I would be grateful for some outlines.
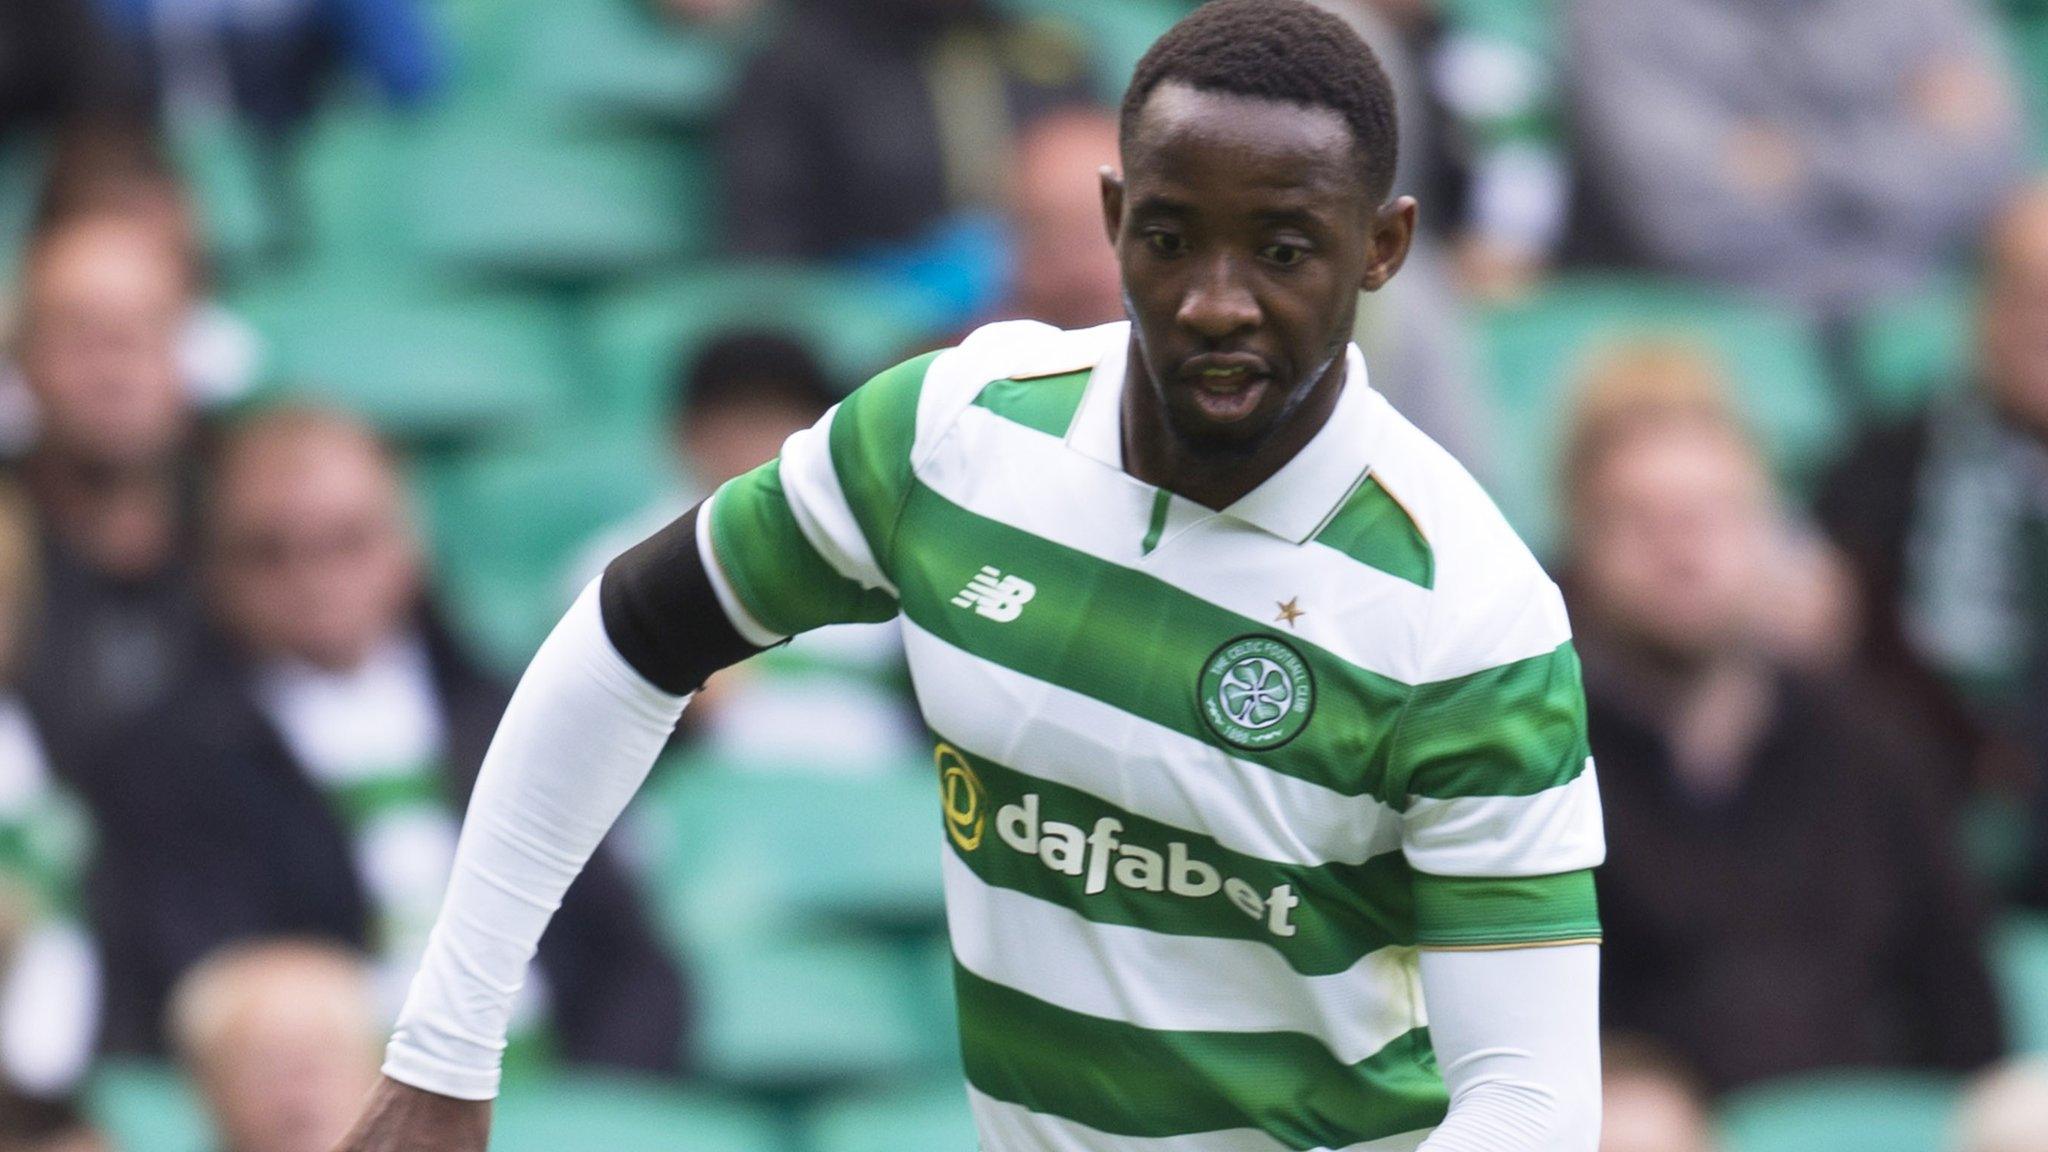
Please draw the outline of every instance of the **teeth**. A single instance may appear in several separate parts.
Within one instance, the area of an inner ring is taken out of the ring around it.
[[[1234,376],[1242,374],[1243,369],[1233,368],[1212,368],[1204,370],[1203,375],[1210,378],[1218,378]]]

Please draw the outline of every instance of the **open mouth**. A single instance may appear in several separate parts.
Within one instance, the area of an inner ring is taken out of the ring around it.
[[[1200,356],[1182,366],[1181,380],[1198,408],[1210,419],[1221,422],[1234,421],[1250,414],[1259,404],[1270,378],[1265,365],[1259,358],[1245,355]]]

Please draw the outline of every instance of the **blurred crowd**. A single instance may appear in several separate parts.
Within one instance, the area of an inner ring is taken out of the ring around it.
[[[113,1150],[96,1087],[106,1068],[175,1060],[221,1152],[322,1152],[347,1124],[437,908],[469,788],[523,655],[606,560],[773,451],[872,371],[1004,317],[1083,327],[1123,316],[1095,175],[1117,159],[1114,99],[1136,55],[1194,0],[5,0],[0,17],[0,575],[0,1152]],[[1611,846],[1599,883],[1606,932],[1607,1152],[1907,1146],[1769,1142],[1770,1109],[1854,1120],[1852,1073],[1936,1085],[1926,1152],[2048,1152],[2048,123],[2048,5],[2031,0],[1321,0],[1377,47],[1401,95],[1401,190],[1421,200],[1424,233],[1406,270],[1359,313],[1372,385],[1468,463],[1544,553],[1572,603]],[[515,1033],[514,1066],[730,1087],[722,1046],[775,1025],[729,995],[717,904],[665,880],[660,820],[630,821],[563,902]],[[718,677],[686,715],[668,774],[876,782],[919,776],[927,759],[891,625],[827,628]],[[755,1098],[789,1105],[787,1079]]]

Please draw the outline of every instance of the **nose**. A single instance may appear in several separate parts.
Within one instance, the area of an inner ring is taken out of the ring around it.
[[[1205,263],[1188,287],[1177,316],[1178,322],[1186,329],[1212,342],[1219,342],[1244,331],[1257,328],[1262,320],[1258,301],[1233,260],[1220,256]]]

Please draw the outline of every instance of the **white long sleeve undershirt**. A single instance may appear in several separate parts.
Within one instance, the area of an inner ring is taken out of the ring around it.
[[[1596,1152],[1600,1128],[1600,1066],[1598,1036],[1598,945],[1482,951],[1423,951],[1419,963],[1431,1037],[1451,1098],[1449,1115],[1417,1152]]]
[[[565,892],[644,780],[687,702],[650,685],[618,653],[606,635],[593,581],[543,645],[518,686],[488,753],[468,812],[447,897],[387,1052],[384,1072],[395,1080],[442,1095],[477,1101],[495,1096],[513,1003],[543,931]],[[1451,1095],[1450,1114],[1419,1152],[1594,1152],[1598,1133],[1597,946],[1575,946],[1486,952],[1423,952],[1421,975],[1434,1043]]]
[[[687,701],[648,684],[617,652],[605,634],[594,580],[547,639],[522,678],[489,748],[471,800],[446,898],[391,1041],[383,1070],[390,1078],[439,1094],[475,1101],[494,1097],[513,1004],[544,929],[570,886],[642,783],[665,745]]]

